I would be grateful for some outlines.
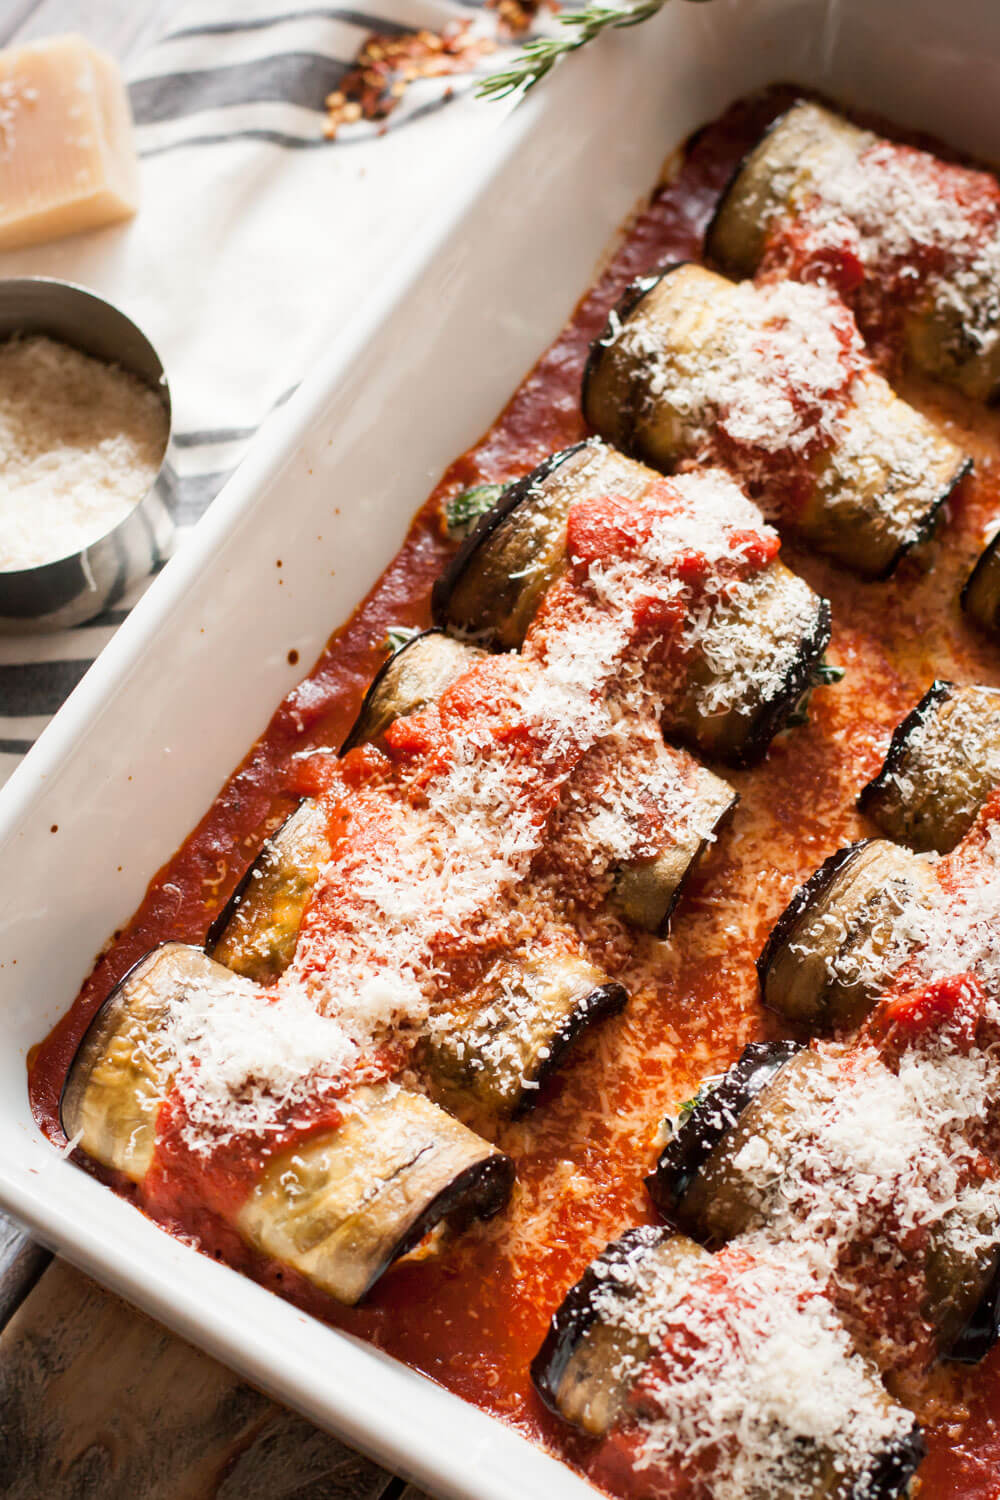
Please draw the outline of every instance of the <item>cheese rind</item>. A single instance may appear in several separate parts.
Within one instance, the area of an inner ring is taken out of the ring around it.
[[[131,112],[123,80],[114,60],[77,36],[64,36],[0,52],[0,249],[12,249],[102,226],[134,215],[138,204],[138,166],[133,139]]]

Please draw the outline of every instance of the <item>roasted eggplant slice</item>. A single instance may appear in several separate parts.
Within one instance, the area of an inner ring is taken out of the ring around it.
[[[450,1217],[460,1224],[496,1213],[505,1203],[515,1178],[512,1162],[424,1097],[388,1085],[352,1095],[353,1110],[335,1132],[299,1143],[272,1158],[238,1216],[237,1227],[247,1241],[346,1304],[355,1304],[395,1259],[409,1251],[433,1226]]]
[[[781,1201],[788,1202],[789,1180],[798,1180],[791,1167],[797,1155],[796,1134],[802,1111],[817,1108],[824,1116],[834,1110],[843,1084],[837,1070],[826,1067],[817,1052],[786,1042],[750,1045],[721,1081],[699,1098],[664,1149],[656,1169],[646,1182],[655,1205],[672,1226],[712,1250],[763,1227],[772,1211],[766,1191],[762,1191],[761,1161],[768,1162],[768,1178],[777,1185]],[[1000,1255],[1000,1230],[996,1218],[996,1193],[984,1193],[978,1181],[956,1199],[940,1221],[931,1227],[922,1263],[914,1251],[913,1264],[922,1278],[920,1316],[933,1330],[940,1353],[957,1352],[968,1361],[985,1353],[993,1321],[988,1299],[994,1292]],[[809,1180],[823,1182],[823,1136],[810,1144]]]
[[[695,1265],[707,1263],[710,1257],[699,1246],[665,1229],[643,1227],[630,1230],[598,1256],[566,1297],[553,1317],[548,1333],[531,1366],[531,1378],[540,1398],[551,1411],[592,1436],[602,1436],[610,1430],[621,1411],[638,1366],[644,1364],[651,1351],[651,1338],[633,1330],[641,1318],[629,1317],[628,1324],[614,1316],[622,1304],[638,1304],[652,1286],[657,1269],[667,1274],[688,1261]],[[650,1329],[655,1323],[651,1306]]]
[[[389,657],[373,680],[362,703],[357,719],[343,745],[342,754],[359,744],[376,740],[396,721],[428,706],[484,653],[440,630],[428,630],[413,637]]]
[[[202,950],[178,943],[167,943],[144,956],[120,981],[93,1018],[67,1075],[61,1102],[61,1118],[64,1131],[92,1159],[140,1183],[148,1170],[153,1154],[158,1110],[169,1089],[174,1066],[172,1053],[163,1040],[173,1006],[194,989],[220,992],[232,982],[228,971],[205,956]]]
[[[984,631],[995,638],[1000,637],[1000,532],[996,533],[983,550],[962,590],[961,603],[964,612]]]
[[[751,1043],[721,1079],[697,1099],[663,1149],[655,1170],[647,1179],[648,1191],[659,1212],[676,1228],[705,1244],[723,1244],[740,1230],[751,1206],[741,1199],[741,1183],[726,1181],[726,1168],[747,1138],[760,1132],[761,1114],[766,1116],[771,1106],[756,1102],[763,1093],[770,1102],[775,1079],[801,1051],[797,1042]]]
[[[627,922],[661,937],[666,937],[674,909],[687,881],[695,869],[702,855],[735,810],[740,797],[726,782],[703,767],[694,766],[685,835],[668,844],[656,855],[622,864],[615,873],[612,894],[612,902]]]
[[[305,908],[321,872],[331,857],[325,817],[319,804],[307,798],[266,843],[208,932],[207,946],[219,963],[261,983],[282,974],[292,961]],[[388,659],[370,686],[342,753],[365,741],[376,739],[396,720],[427,706],[483,653],[434,629],[413,637]]]
[[[853,1354],[845,1330],[793,1274],[782,1294],[764,1270],[765,1294],[752,1252],[727,1259],[713,1256],[683,1236],[645,1228],[632,1230],[602,1252],[566,1296],[530,1369],[535,1388],[548,1409],[592,1437],[611,1439],[618,1474],[623,1449],[614,1445],[615,1436],[624,1440],[624,1453],[635,1453],[630,1436],[637,1436],[648,1493],[708,1494],[722,1491],[757,1496],[795,1495],[800,1500],[897,1500],[924,1454],[923,1440],[911,1416],[892,1402],[873,1367]],[[792,1382],[783,1389],[780,1405],[768,1394],[772,1360],[794,1360],[796,1368],[809,1368],[811,1357],[827,1374],[846,1406],[841,1413],[826,1411],[818,1425],[814,1394]],[[718,1423],[718,1443],[690,1446],[691,1419]],[[691,1411],[692,1365],[698,1370],[695,1385],[704,1410]],[[868,1415],[875,1417],[869,1438],[861,1436]],[[596,1475],[601,1473],[602,1448],[597,1450]],[[747,1465],[748,1447],[758,1456]]]
[[[559,1068],[569,1048],[585,1030],[625,1008],[628,992],[579,955],[544,952],[499,959],[476,990],[463,997],[461,1014],[437,1016],[422,1052],[422,1062],[436,1097],[445,1105],[488,1125],[531,1107],[541,1084]]]
[[[753,276],[765,252],[769,230],[776,219],[794,216],[799,206],[814,199],[822,190],[823,178],[839,161],[856,159],[876,137],[816,104],[801,99],[769,125],[757,145],[744,156],[723,192],[705,233],[705,254],[727,274],[737,278]]]
[[[810,690],[831,636],[831,606],[777,560],[739,587],[712,612],[689,657],[686,691],[664,729],[726,765],[742,767],[757,764]]]
[[[791,487],[782,467],[793,449],[778,440],[789,404],[785,367],[774,366],[774,428],[746,448],[733,440],[726,451],[726,462],[781,512],[780,518],[817,549],[864,577],[885,578],[906,552],[932,535],[941,508],[970,467],[966,456],[919,413],[900,400],[870,366],[852,380],[846,407],[814,456],[802,461]],[[583,400],[587,421],[608,441],[665,472],[684,459],[701,459],[715,427],[736,396],[726,383],[742,378],[741,339],[749,315],[759,319],[762,332],[769,326],[771,289],[737,285],[697,265],[683,262],[644,282],[612,316],[601,338],[593,344],[584,379]],[[755,380],[766,389],[767,355]],[[740,431],[761,419],[757,409],[752,421],[745,413]],[[791,310],[782,308],[780,321],[791,324]],[[812,317],[825,315],[823,304],[809,310]],[[755,409],[760,407],[761,391],[755,389]]]
[[[582,443],[553,455],[505,491],[498,503],[485,515],[437,581],[432,596],[434,621],[445,629],[467,633],[493,648],[516,649],[521,645],[544,593],[566,565],[566,518],[574,502],[589,495],[611,493],[639,497],[658,476],[600,443]]]
[[[227,968],[261,983],[277,977],[288,967],[294,956],[302,917],[320,873],[331,857],[325,815],[320,804],[307,798],[266,843],[209,932],[207,946],[213,957]]]
[[[929,901],[936,884],[931,865],[916,855],[885,840],[862,840],[833,854],[796,893],[775,926],[757,963],[764,1003],[792,1021],[815,1029],[852,1027],[864,1017],[877,991],[908,956],[893,930],[900,915]]]
[[[981,685],[960,686],[938,679],[894,732],[883,766],[876,777],[863,788],[857,805],[886,835],[919,851],[950,852],[968,831],[985,801],[1000,783],[1000,690]]]
[[[706,235],[706,253],[722,269],[733,276],[753,276],[763,258],[773,227],[832,220],[860,232],[861,242],[856,247],[868,275],[892,274],[892,257],[899,254],[899,224],[928,222],[925,234],[933,231],[934,208],[927,204],[928,193],[940,192],[940,218],[945,222],[966,193],[971,173],[928,155],[909,152],[893,183],[870,176],[866,185],[866,172],[883,173],[896,147],[817,104],[802,99],[775,121],[741,164],[721,198]],[[903,329],[906,352],[914,364],[926,373],[956,386],[975,400],[992,399],[1000,387],[1000,324],[988,213],[983,219],[981,250],[951,273],[938,267],[919,284],[905,311]],[[910,173],[915,212],[905,201]],[[884,201],[884,221],[878,222],[877,199]]]
[[[394,1259],[408,1251],[432,1227],[447,1218],[458,1223],[497,1212],[509,1194],[515,1173],[511,1161],[430,1101],[390,1084],[355,1091],[343,1123],[335,1130],[300,1141],[270,1159],[234,1224],[247,1242],[302,1274],[323,1290],[349,1304],[358,1300]],[[93,1020],[70,1070],[61,1105],[63,1129],[92,1159],[141,1183],[153,1162],[158,1111],[170,1088],[175,1063],[164,1034],[171,1012],[194,991],[224,1000],[234,983],[233,974],[192,947],[171,942],[145,956],[120,983]]]
[[[779,563],[773,563],[715,608],[689,653],[687,691],[667,727],[705,753],[735,766],[759,761],[808,688],[830,635],[829,605]],[[565,568],[566,518],[575,500],[609,492],[639,499],[660,476],[595,440],[555,455],[506,492],[501,502],[487,515],[435,585],[434,608],[438,625],[472,634],[495,647],[514,649],[520,646],[546,590]]]

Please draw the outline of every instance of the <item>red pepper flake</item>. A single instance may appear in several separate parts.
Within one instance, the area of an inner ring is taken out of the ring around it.
[[[559,10],[558,0],[486,0],[486,9],[496,11],[500,36],[519,37],[529,30],[540,11],[544,9],[554,13]]]
[[[471,21],[463,21],[438,32],[424,29],[402,37],[375,33],[366,38],[351,68],[338,89],[326,98],[327,119],[323,134],[329,139],[335,139],[341,126],[358,122],[383,120],[394,110],[410,85],[420,79],[443,76],[468,70],[479,57],[495,50],[496,44],[491,38],[470,35]]]

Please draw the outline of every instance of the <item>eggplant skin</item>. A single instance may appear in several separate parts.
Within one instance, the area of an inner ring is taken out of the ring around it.
[[[436,627],[414,635],[389,656],[370,683],[353,726],[341,747],[340,754],[344,755],[360,744],[376,739],[397,719],[419,711],[437,698],[480,654],[474,648],[454,639]],[[403,676],[398,683],[393,680],[402,672]]]
[[[948,1361],[969,1365],[978,1364],[991,1350],[1000,1338],[1000,1262],[998,1264],[992,1279],[970,1319],[954,1341],[945,1352],[945,1357]]]
[[[643,1226],[629,1230],[604,1250],[588,1267],[581,1278],[569,1291],[553,1316],[544,1340],[530,1366],[530,1376],[535,1389],[546,1407],[557,1416],[564,1417],[559,1402],[559,1391],[568,1367],[582,1340],[597,1318],[594,1293],[607,1282],[606,1270],[633,1262],[638,1255],[656,1250],[673,1236],[668,1228]]]
[[[854,1484],[844,1500],[902,1500],[909,1492],[909,1483],[926,1455],[926,1443],[919,1425],[915,1420],[910,1430],[884,1450],[875,1467]]]
[[[315,1286],[349,1306],[359,1302],[394,1261],[414,1247],[432,1227],[446,1219],[456,1228],[497,1213],[506,1201],[514,1182],[514,1163],[419,1093],[377,1085],[353,1096],[358,1107],[334,1131],[291,1145],[269,1160],[236,1218],[236,1229],[256,1249],[305,1276]]]
[[[667,1221],[677,1228],[684,1229],[682,1203],[690,1186],[709,1158],[726,1139],[752,1101],[772,1082],[779,1071],[801,1048],[801,1044],[793,1041],[750,1043],[712,1091],[697,1103],[674,1136],[664,1147],[654,1172],[646,1178],[646,1185],[654,1205]]]
[[[982,551],[961,591],[960,602],[964,613],[989,635],[1000,638],[1000,532],[998,532]]]
[[[229,968],[257,982],[267,982],[281,976],[293,959],[303,915],[321,870],[330,857],[325,817],[320,803],[306,797],[265,842],[211,926],[206,938],[206,952]]]
[[[609,981],[591,991],[578,1003],[549,1043],[548,1052],[532,1081],[540,1086],[559,1071],[567,1055],[581,1036],[593,1026],[608,1018],[621,1014],[629,1001],[629,991],[617,981]],[[522,1099],[516,1112],[518,1116],[527,1112],[533,1105],[534,1097]]]
[[[261,983],[277,978],[293,960],[302,919],[324,865],[332,857],[321,803],[306,798],[268,839],[207,931],[206,949],[234,970]],[[391,722],[421,708],[441,694],[482,653],[438,630],[427,630],[410,639],[388,658],[369,686],[356,721],[340,752],[383,734]]]
[[[876,776],[863,787],[857,799],[858,809],[869,816],[875,816],[872,809],[874,803],[892,777],[899,771],[910,738],[954,690],[954,683],[945,679],[935,679],[926,692],[894,730],[883,764]]]
[[[981,684],[958,685],[939,678],[895,730],[882,768],[860,793],[857,807],[877,824],[886,836],[919,852],[949,853],[969,831],[978,813],[1000,780],[1000,690]]]
[[[710,805],[713,819],[710,829],[704,837],[669,846],[652,859],[631,861],[618,867],[611,899],[615,907],[629,924],[650,932],[662,940],[668,937],[674,912],[709,845],[730,822],[740,801],[739,794],[714,774],[701,767],[700,787],[695,789],[692,800],[695,805]]]
[[[634,279],[628,286],[610,313],[601,333],[590,345],[581,383],[581,405],[585,420],[593,431],[605,433],[605,425],[594,408],[595,397],[593,384],[608,345],[613,341],[621,325],[633,314],[644,299],[668,276],[694,262],[686,260],[665,263],[652,272]],[[629,456],[642,459],[634,450],[632,435],[635,430],[635,407],[644,398],[637,382],[632,381],[624,402],[618,412],[609,436],[615,447]]]
[[[438,1038],[422,1048],[421,1065],[431,1084],[434,1098],[444,1107],[490,1135],[501,1120],[521,1117],[536,1106],[541,1085],[559,1071],[572,1047],[585,1031],[623,1010],[629,997],[625,987],[609,979],[597,984],[602,972],[591,965],[570,962],[568,968],[509,976],[512,992],[518,987],[529,1008],[524,1018],[509,1014],[502,1000],[486,1001],[481,1008],[492,1018],[484,1029],[452,1017]]]
[[[530,493],[558,468],[585,448],[587,443],[583,441],[549,456],[531,472],[508,486],[494,506],[481,517],[475,528],[465,540],[433,585],[431,600],[433,621],[437,628],[446,630],[466,627],[466,621],[453,619],[452,600],[457,588],[470,569],[474,568],[479,551],[518,506],[528,497]],[[486,644],[496,644],[491,639]]]
[[[864,839],[854,842],[833,853],[796,891],[772,929],[756,964],[761,993],[766,997],[769,971],[780,950],[789,942],[800,919],[829,889],[836,878],[872,840]]]
[[[790,114],[801,104],[808,102],[803,96],[795,100],[769,123],[754,142],[740,157],[731,171],[720,193],[705,229],[702,243],[704,260],[713,268],[728,276],[739,277],[746,273],[742,263],[738,265],[719,253],[716,244],[716,234],[721,218],[727,207],[730,196],[754,156],[764,147],[770,136],[784,124]]]
[[[938,532],[946,506],[953,497],[961,484],[974,470],[974,460],[964,455],[945,482],[912,536],[903,541],[882,571],[873,575],[873,581],[884,581],[891,577],[903,559],[932,541]]]
[[[142,954],[127,970],[100,1005],[89,1022],[64,1079],[60,1093],[59,1108],[60,1125],[69,1141],[77,1134],[79,1127],[78,1115],[89,1078],[92,1057],[102,1046],[105,1035],[113,1025],[114,1014],[125,1002],[130,984],[139,970],[148,964],[158,948]]]
[[[802,641],[799,654],[779,694],[762,706],[754,721],[752,734],[742,752],[739,764],[747,768],[759,764],[775,736],[784,729],[807,692],[811,690],[815,674],[830,643],[832,632],[832,615],[830,602],[824,596],[818,599],[814,628],[811,635]]]
[[[729,746],[724,756],[725,762],[737,769],[749,769],[762,762],[776,736],[783,731],[812,687],[815,673],[830,643],[832,632],[832,614],[829,600],[821,597],[818,601],[812,633],[801,641],[797,656],[779,692],[759,706],[747,719],[745,737]]]
[[[76,1051],[65,1079],[60,1102],[60,1122],[68,1139],[76,1141],[84,1155],[140,1184],[146,1175],[155,1153],[159,1109],[171,1086],[176,1060],[170,1041],[171,1011],[195,989],[212,996],[229,989],[233,976],[196,946],[168,940],[145,954],[115,986],[94,1015]]]
[[[933,901],[938,882],[932,865],[907,848],[882,837],[857,841],[832,855],[796,893],[774,927],[757,964],[764,1004],[794,1023],[814,1029],[852,1030],[864,1020],[881,988],[906,957],[912,944],[897,944],[897,920],[901,912],[926,910]]]
[[[298,806],[270,837],[263,844],[238,881],[228,899],[212,920],[205,937],[205,951],[213,956],[227,929],[247,896],[250,885],[270,853],[273,841],[281,832],[302,805],[303,798]]]

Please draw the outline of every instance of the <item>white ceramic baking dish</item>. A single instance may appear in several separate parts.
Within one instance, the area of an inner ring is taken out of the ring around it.
[[[67,1007],[105,938],[136,906],[151,875],[182,840],[295,680],[288,649],[311,661],[396,551],[411,515],[449,460],[476,439],[567,316],[612,234],[673,146],[737,95],[778,78],[809,82],[1000,160],[1000,6],[985,0],[714,0],[702,6],[674,0],[656,21],[581,54],[527,101],[422,226],[406,225],[398,264],[285,412],[273,420],[182,554],[172,561],[0,795],[0,1202],[51,1246],[253,1380],[399,1471],[445,1495],[514,1500],[592,1493],[582,1482],[512,1432],[365,1345],[343,1336],[179,1243],[59,1156],[32,1124],[25,1089],[25,1054]]]

